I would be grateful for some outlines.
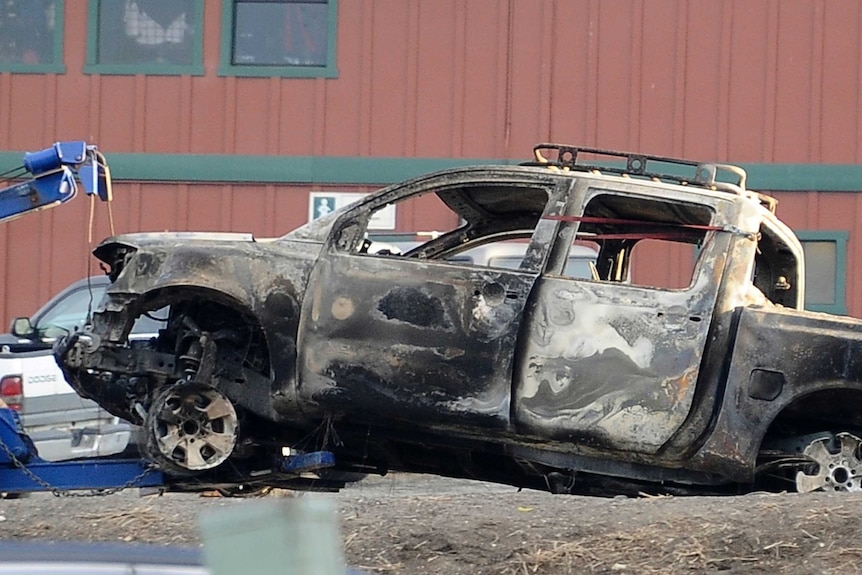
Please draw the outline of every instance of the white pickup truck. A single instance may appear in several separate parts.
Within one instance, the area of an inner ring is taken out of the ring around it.
[[[106,276],[95,276],[78,281],[60,292],[30,318],[18,318],[12,322],[12,333],[0,335],[0,399],[20,413],[25,430],[33,440],[41,457],[53,461],[120,454],[129,447],[137,428],[102,409],[94,402],[80,397],[66,382],[53,356],[52,347],[56,338],[83,325],[89,310],[100,301],[109,282]],[[143,338],[157,335],[159,323],[145,317],[135,327],[134,332]]]

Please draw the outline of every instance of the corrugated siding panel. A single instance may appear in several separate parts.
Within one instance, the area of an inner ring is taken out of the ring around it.
[[[668,22],[675,23],[678,17],[675,7],[668,3],[661,3],[648,10],[643,10],[640,26],[641,43],[637,66],[639,70],[640,83],[634,88],[638,91],[636,101],[638,106],[641,129],[634,144],[641,150],[654,153],[659,150],[669,150],[677,153],[677,141],[682,142],[678,136],[681,111],[678,106],[673,105],[673,96],[677,88],[676,77],[684,71],[683,63],[677,58],[678,37],[685,35],[685,27],[667,26]]]
[[[862,62],[860,58],[860,19],[862,15],[862,8],[857,0],[838,0],[829,4],[829,9],[825,11],[823,28],[829,31],[823,37],[822,75],[819,82],[823,93],[819,107],[814,111],[820,115],[816,120],[819,126],[820,138],[820,148],[810,161],[821,161],[826,157],[831,162],[852,163],[858,161],[860,148],[858,138],[859,124],[858,120],[860,73]]]
[[[602,147],[614,149],[627,149],[629,142],[629,123],[634,121],[629,112],[635,95],[632,84],[634,56],[633,49],[634,25],[632,18],[632,3],[621,0],[613,0],[609,2],[597,2],[596,6],[598,10],[597,27],[597,70],[598,78],[596,94],[596,133]],[[611,106],[605,104],[613,101]],[[564,94],[554,94],[560,97]]]
[[[773,116],[771,99],[775,95],[769,87],[774,80],[770,57],[770,15],[772,11],[770,2],[750,2],[746,0],[739,0],[732,5],[732,21],[734,25],[733,40],[730,44],[730,72],[728,98],[727,153],[730,158],[731,150],[735,161],[754,161],[755,158],[770,162],[772,157],[762,157],[762,151],[771,147],[772,131],[768,127]]]
[[[505,106],[504,147],[503,151],[505,156],[518,155],[520,150],[529,150],[533,144],[545,137],[541,134],[542,118],[547,113],[548,101],[541,99],[542,68],[548,65],[551,54],[542,54],[543,22],[543,11],[548,5],[523,0],[513,2],[507,23],[509,31],[501,30],[505,37],[509,35],[509,42],[507,46],[507,67],[503,83],[497,86],[507,94]]]
[[[464,56],[463,63],[462,128],[454,136],[459,137],[458,156],[480,156],[483,150],[488,150],[494,158],[503,156],[503,144],[506,92],[497,88],[505,74],[506,37],[499,33],[499,22],[507,16],[499,2],[469,2],[466,6],[466,15],[463,20]],[[490,27],[487,22],[495,22]]]
[[[812,68],[812,28],[815,15],[811,2],[789,4],[782,2],[779,13],[778,25],[777,96],[773,102],[777,119],[774,143],[776,161],[805,162],[809,156],[809,143],[811,136],[810,114],[812,91],[811,80]],[[800,42],[799,38],[806,38],[808,42]]]

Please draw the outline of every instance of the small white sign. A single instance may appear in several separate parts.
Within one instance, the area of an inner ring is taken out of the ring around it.
[[[341,192],[309,192],[309,221],[322,217],[364,198],[368,194]],[[369,223],[369,230],[394,230],[396,226],[396,205],[389,205],[375,212]]]

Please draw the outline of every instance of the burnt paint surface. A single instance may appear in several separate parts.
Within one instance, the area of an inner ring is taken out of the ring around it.
[[[544,278],[536,288],[536,305],[526,318],[528,339],[523,347],[523,359],[514,390],[514,410],[517,424],[532,435],[562,440],[577,440],[605,448],[654,454],[683,423],[690,410],[715,296],[715,285],[699,280],[690,290],[664,291],[619,284],[615,285],[567,279]]]
[[[299,319],[300,303],[308,277],[320,244],[284,241],[260,243],[248,241],[195,241],[186,236],[180,242],[151,241],[149,236],[127,236],[111,240],[109,244],[134,246],[136,250],[128,257],[123,272],[111,286],[95,317],[95,325],[103,349],[116,345],[121,347],[125,329],[140,312],[155,309],[178,299],[201,297],[211,298],[250,312],[260,322],[267,339],[273,373],[249,376],[245,389],[231,386],[231,398],[241,405],[269,419],[280,420],[284,412],[295,412],[296,335]],[[128,414],[129,405],[120,386],[88,375],[86,370],[66,370],[77,387],[87,395],[98,399],[115,413]],[[109,260],[110,248],[104,247],[100,252]],[[99,364],[97,349],[90,363]],[[130,360],[128,370],[134,374],[134,362]]]
[[[312,285],[303,314],[303,327],[299,360],[301,374],[299,396],[303,405],[323,411],[349,412],[353,417],[378,419],[381,414],[397,419],[412,419],[416,424],[507,427],[509,420],[509,403],[513,360],[521,316],[536,274],[453,265],[437,261],[374,257],[333,251],[323,256],[311,280]]]
[[[753,473],[751,463],[757,455],[761,440],[775,417],[790,404],[809,395],[832,389],[862,390],[862,321],[851,318],[790,310],[775,306],[742,308],[728,378],[728,387],[716,426],[706,443],[693,459],[693,464],[705,469],[720,470],[741,480],[750,480]],[[783,375],[784,383],[779,394],[773,399],[752,398],[751,379],[753,370],[766,370]],[[860,422],[858,417],[853,421],[823,421],[822,425],[858,426]]]
[[[388,320],[400,321],[417,327],[441,329],[451,328],[451,324],[447,319],[443,304],[439,299],[414,286],[415,287],[397,287],[393,289],[380,299],[377,309]]]

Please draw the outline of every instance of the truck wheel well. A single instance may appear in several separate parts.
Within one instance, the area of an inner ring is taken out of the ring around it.
[[[849,458],[843,450],[850,449],[857,452],[862,429],[862,419],[856,406],[862,401],[862,390],[850,388],[844,387],[816,391],[798,398],[786,406],[773,420],[759,445],[755,472],[754,488],[763,490],[774,491],[791,489],[805,492],[822,489],[845,491],[858,489],[858,481],[853,463],[858,454]]]
[[[268,377],[270,376],[270,362],[269,347],[264,330],[257,318],[248,307],[228,295],[214,290],[195,288],[174,288],[161,290],[149,294],[145,300],[144,310],[154,311],[170,305],[167,324],[160,332],[159,347],[162,351],[175,352],[185,331],[195,329],[221,335],[226,345],[232,348],[239,363]]]
[[[817,391],[798,398],[784,408],[772,422],[763,438],[763,442],[773,439],[796,436],[825,431],[844,431],[859,432],[862,428],[862,412],[857,408],[862,402],[862,389],[849,389],[845,387]]]

